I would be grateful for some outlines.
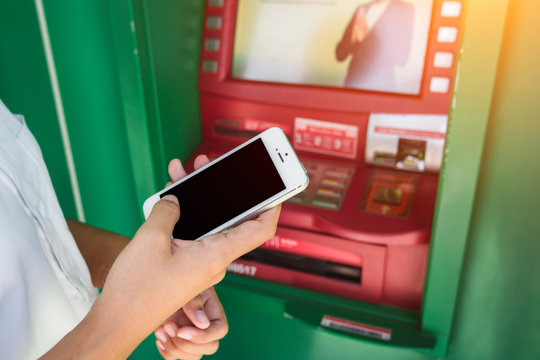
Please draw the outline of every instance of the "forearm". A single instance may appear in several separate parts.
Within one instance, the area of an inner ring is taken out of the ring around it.
[[[170,314],[164,314],[160,316],[154,311],[150,311],[147,315],[143,310],[147,310],[152,307],[144,301],[155,296],[144,291],[121,301],[116,300],[124,292],[122,287],[115,286],[111,289],[105,289],[98,297],[86,317],[50,350],[40,358],[40,360],[59,359],[126,359],[139,343]],[[130,239],[124,236],[66,218],[68,226],[89,268],[94,286],[103,288],[109,271],[119,255],[129,243]],[[148,269],[149,274],[153,269]],[[158,319],[152,319],[157,315]]]
[[[108,273],[111,267],[118,255],[128,243],[130,239],[122,235],[104,230],[73,220],[66,218],[67,223],[81,253],[86,262],[90,272],[92,280],[94,286],[102,288]]]
[[[204,290],[221,281],[230,262],[258,246],[275,234],[280,206],[269,210],[231,230],[227,235],[215,234],[196,241],[174,239],[171,244],[171,234],[181,215],[177,198],[172,195],[168,195],[155,204],[149,217],[123,251],[119,254],[107,275],[107,282],[86,317],[52,349],[42,357],[43,360],[54,359],[125,359],[143,339],[180,308]],[[75,235],[85,234],[84,240],[102,239],[109,236],[94,228],[84,226],[71,222]],[[115,238],[122,244],[121,238]]]
[[[119,328],[119,324],[114,317],[98,305],[99,299],[88,314],[80,323],[49,351],[40,358],[40,360],[59,359],[108,359],[112,360],[121,359],[126,359],[144,337],[128,335],[129,331],[124,331],[130,326],[127,324],[123,324],[124,329]]]

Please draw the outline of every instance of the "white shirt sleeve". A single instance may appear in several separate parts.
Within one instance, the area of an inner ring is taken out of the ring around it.
[[[88,269],[65,222],[38,145],[23,121],[13,116],[0,100],[0,359],[35,359],[50,349],[85,316],[98,292],[92,285]]]

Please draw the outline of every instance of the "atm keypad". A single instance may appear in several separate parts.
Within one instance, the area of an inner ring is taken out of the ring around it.
[[[302,161],[310,178],[310,184],[308,189],[289,200],[289,202],[299,204],[332,210],[336,211],[340,210],[350,181],[354,172],[354,166],[336,166],[332,164],[327,164],[318,162]]]

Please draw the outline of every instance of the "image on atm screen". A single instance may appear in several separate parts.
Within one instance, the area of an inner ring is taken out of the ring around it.
[[[162,197],[169,194],[173,194],[178,198],[181,211],[181,216],[173,231],[173,237],[190,241],[200,237],[285,189],[285,185],[274,165],[262,141],[258,139],[234,153],[160,195]]]
[[[242,79],[286,83],[331,86],[403,94],[419,94],[421,85],[433,4],[433,0],[359,0],[311,1],[307,2],[266,0],[240,0],[233,58],[233,77]]]

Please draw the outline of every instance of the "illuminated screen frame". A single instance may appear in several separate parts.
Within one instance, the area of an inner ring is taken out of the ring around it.
[[[451,84],[446,93],[436,93],[429,90],[432,77],[441,77],[448,78],[452,84],[457,60],[457,48],[459,39],[452,43],[437,42],[437,33],[440,27],[458,27],[458,38],[460,34],[461,17],[453,18],[445,18],[440,15],[443,0],[434,0],[423,72],[419,95],[401,94],[332,87],[264,82],[236,79],[231,76],[238,0],[224,0],[222,7],[206,5],[204,22],[205,26],[203,33],[200,69],[199,90],[203,93],[225,96],[231,98],[268,104],[324,110],[366,113],[404,113],[427,114],[447,114],[452,92]],[[453,65],[448,68],[437,68],[433,66],[435,52],[449,52],[453,54]],[[206,39],[219,39],[220,45],[217,51],[206,49],[204,45]],[[220,29],[209,26],[209,19],[216,17],[221,19]],[[216,72],[205,71],[205,63],[216,61]]]
[[[320,0],[305,2],[294,0],[239,0],[238,5],[231,77],[236,79],[256,81],[341,88],[397,94],[419,95],[432,16],[433,0],[375,0],[336,0],[332,1]],[[354,46],[353,40],[356,29],[362,29],[362,18],[366,29],[370,29],[366,38]]]

